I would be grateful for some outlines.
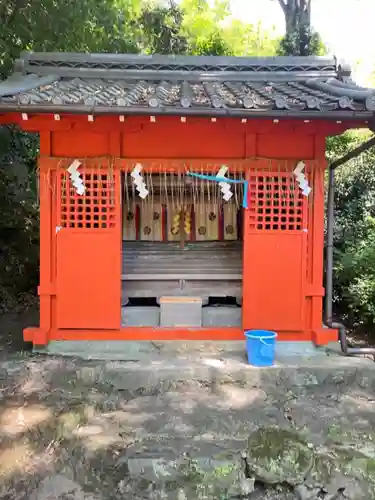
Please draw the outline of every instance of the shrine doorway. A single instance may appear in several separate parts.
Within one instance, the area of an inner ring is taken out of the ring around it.
[[[144,172],[140,174],[143,182],[140,192],[130,170],[122,173],[122,265],[121,286],[122,326],[203,327],[242,327],[242,286],[243,264],[242,210],[243,186],[239,184],[230,185],[230,194],[226,196],[220,184],[191,177],[185,171],[152,173]],[[237,178],[241,178],[242,174],[237,172]],[[236,174],[228,173],[232,179]]]

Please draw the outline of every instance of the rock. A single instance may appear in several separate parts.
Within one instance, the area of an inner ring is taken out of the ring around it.
[[[38,488],[31,496],[31,500],[64,500],[69,494],[69,499],[74,500],[88,500],[88,497],[82,489],[79,484],[60,474],[56,474],[48,477],[42,480]]]
[[[316,500],[316,499],[321,490],[320,488],[310,488],[303,484],[302,485],[298,485],[294,490],[294,491],[297,496],[298,500]]]
[[[368,482],[369,483],[375,486],[375,459],[371,458],[352,448],[337,448],[332,450],[336,456],[336,462],[339,468],[345,476]]]
[[[346,448],[332,447],[326,452],[319,451],[315,454],[313,467],[306,478],[306,485],[311,488],[319,487],[325,490],[325,500],[336,500],[343,497],[352,500],[375,500],[375,460],[351,448]]]
[[[365,500],[369,498],[374,498],[374,496],[370,497],[369,497],[367,492],[359,485],[357,481],[352,481],[346,485],[345,489],[342,494],[343,497],[348,500]]]
[[[183,489],[180,488],[178,491],[177,496],[177,500],[188,500],[186,495]]]
[[[306,476],[311,469],[313,464],[314,453],[307,442],[296,432],[275,427],[262,428],[253,433],[249,438],[248,443],[248,463],[250,471],[254,472],[255,478],[267,484],[286,483],[293,486],[303,483]]]
[[[373,381],[373,377],[367,375],[362,373],[360,370],[357,375],[357,382],[360,388],[367,389],[372,389],[374,380]]]
[[[156,484],[168,481],[173,481],[177,480],[180,474],[178,468],[178,462],[175,460],[169,460],[161,458],[121,458],[116,465],[122,465],[125,460],[127,467],[129,476],[135,478],[141,478],[146,481]]]
[[[294,387],[306,387],[319,385],[319,382],[315,374],[312,373],[295,370],[290,373],[288,383],[290,384]]]
[[[337,385],[342,384],[344,383],[346,379],[345,377],[345,373],[342,373],[338,372],[332,376],[332,382]]]
[[[321,488],[326,487],[329,485],[333,478],[337,478],[336,474],[338,471],[335,461],[334,457],[329,453],[318,449],[314,455],[314,461],[313,465],[305,479],[305,485],[312,489],[315,488]]]
[[[209,457],[183,458],[170,459],[156,458],[121,458],[117,465],[124,464],[124,459],[127,467],[127,474],[130,479],[143,480],[143,489],[153,485],[159,492],[165,492],[175,499],[177,495],[184,495],[189,500],[198,499],[246,496],[254,491],[254,480],[245,477],[245,464],[241,456],[232,452],[222,452]]]
[[[235,497],[248,495],[254,491],[254,479],[250,479],[245,476],[245,463],[240,455],[230,452],[225,452],[214,455],[209,458],[198,458],[187,463],[183,472],[185,479],[189,482],[193,482],[198,486],[197,490],[203,490],[205,494],[212,498],[221,498],[222,496]]]
[[[343,474],[339,471],[336,471],[332,476],[329,481],[325,487],[328,496],[332,496],[333,499],[339,492],[353,490],[354,484],[353,479]]]

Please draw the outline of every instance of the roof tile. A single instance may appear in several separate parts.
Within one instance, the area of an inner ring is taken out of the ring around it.
[[[202,113],[208,115],[220,114],[250,116],[266,115],[321,116],[335,117],[360,115],[365,117],[375,112],[375,90],[358,87],[349,79],[347,69],[341,75],[335,61],[323,58],[262,58],[183,57],[119,55],[49,54],[27,54],[16,63],[17,72],[10,79],[0,83],[0,110],[14,110],[46,112],[61,112],[68,111],[122,114],[153,114],[157,113],[174,114]],[[18,73],[21,66],[23,74]]]

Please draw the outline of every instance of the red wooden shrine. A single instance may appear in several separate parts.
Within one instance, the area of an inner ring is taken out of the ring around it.
[[[280,340],[309,340],[319,345],[337,339],[337,332],[322,327],[324,216],[325,138],[350,128],[365,127],[375,107],[365,90],[348,81],[348,72],[333,61],[317,58],[273,58],[269,59],[111,56],[64,54],[25,54],[18,63],[16,78],[0,83],[0,124],[16,123],[25,130],[40,133],[39,184],[40,210],[40,325],[24,330],[24,339],[36,345],[45,345],[54,340],[242,340],[246,329],[270,329],[277,332]],[[167,275],[169,288],[160,295],[180,299],[199,295],[197,285],[205,297],[217,294],[216,289],[241,290],[238,304],[241,320],[233,325],[215,324],[216,312],[210,324],[181,326],[181,320],[167,327],[159,322],[146,326],[124,324],[122,313],[134,296],[146,298],[144,291],[164,287]],[[188,185],[188,172],[217,174],[222,164],[228,167],[227,178],[248,180],[248,208],[242,209],[238,199],[230,223],[225,225],[226,204],[211,182],[203,199],[206,182],[196,183],[197,195],[183,187],[182,200],[185,228],[173,236],[172,184],[178,179]],[[186,261],[184,245],[196,245],[206,263],[197,270],[205,268],[221,248],[232,248],[222,261],[229,269],[213,275],[201,270],[198,276],[186,273],[192,261]],[[170,274],[169,264],[175,257],[159,257],[164,270],[152,275],[157,288],[149,287],[147,255],[154,255],[154,248],[168,248],[178,256],[179,267]],[[131,174],[137,164],[142,165],[142,175],[147,189],[153,181],[155,195],[152,201],[137,197]],[[138,247],[146,248],[146,257],[140,257],[140,274],[132,276],[133,266],[123,256],[129,247],[129,258],[135,255]],[[301,160],[311,192],[306,196],[298,184],[294,170]],[[78,171],[84,187],[83,195],[75,186],[68,169],[76,159],[80,162]],[[174,294],[175,283],[189,283],[184,293]],[[239,248],[241,264],[236,259],[232,244]],[[205,216],[206,205],[218,207]],[[150,209],[153,217],[145,218]]]

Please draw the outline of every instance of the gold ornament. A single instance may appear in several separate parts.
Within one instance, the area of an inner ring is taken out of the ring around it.
[[[184,230],[187,235],[189,235],[191,232],[191,213],[187,212],[186,214],[185,212],[184,223]]]
[[[175,235],[179,234],[180,230],[180,226],[181,216],[180,212],[179,212],[174,215],[172,222],[171,234],[175,236]]]

